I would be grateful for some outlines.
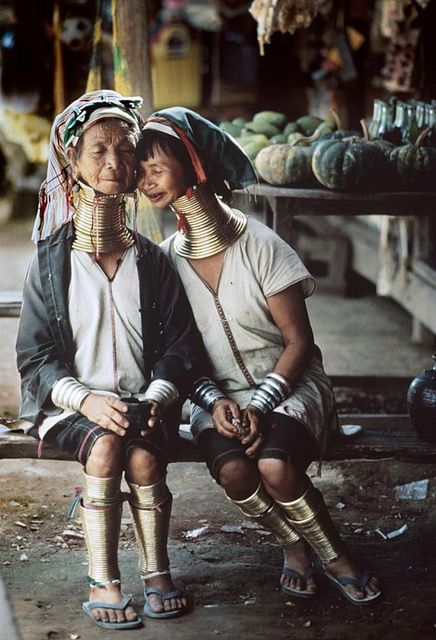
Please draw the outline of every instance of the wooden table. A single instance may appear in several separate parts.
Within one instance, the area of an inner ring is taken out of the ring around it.
[[[344,216],[349,217],[369,215],[412,216],[416,218],[422,218],[436,213],[436,192],[395,192],[365,193],[337,192],[326,189],[302,189],[274,186],[262,183],[249,186],[245,191],[237,191],[241,194],[247,193],[251,195],[265,197],[269,207],[267,214],[267,224],[277,232],[282,238],[289,240],[292,236],[292,217],[297,216]]]

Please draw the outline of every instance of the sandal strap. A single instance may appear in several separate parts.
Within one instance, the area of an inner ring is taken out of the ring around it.
[[[126,609],[129,604],[131,603],[132,599],[131,597],[124,596],[120,602],[116,603],[101,601],[94,601],[86,603],[88,609],[91,610],[99,608],[104,609],[118,610],[122,610]]]
[[[369,572],[365,570],[362,574],[359,580],[351,577],[339,577],[335,578],[340,584],[344,586],[351,585],[363,591],[366,586],[369,582],[370,576]]]
[[[309,569],[303,574],[286,566],[284,566],[282,572],[282,574],[288,577],[300,579],[306,581],[317,573],[314,567],[309,567]]]
[[[166,592],[162,590],[157,587],[146,587],[144,591],[146,596],[153,594],[157,595],[164,601],[174,598],[178,598],[183,597],[183,592],[177,589],[172,591]]]

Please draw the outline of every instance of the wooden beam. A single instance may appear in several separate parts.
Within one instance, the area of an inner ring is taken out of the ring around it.
[[[129,0],[128,2],[120,0],[116,3],[117,11],[117,22],[121,49],[128,66],[128,80],[132,90],[132,94],[141,96],[144,101],[141,111],[144,116],[150,115],[153,110],[153,100],[151,78],[151,65],[148,52],[147,2],[143,0]]]
[[[341,424],[360,424],[363,428],[362,432],[354,436],[338,436],[332,439],[325,459],[331,461],[358,459],[383,459],[387,458],[415,462],[436,462],[436,443],[432,444],[420,441],[410,424],[410,420],[407,415],[379,415],[375,414],[359,415],[344,415],[339,416]],[[38,441],[34,438],[19,432],[9,431],[0,434],[0,459],[38,458]],[[202,462],[203,460],[189,433],[185,431],[180,432],[181,438],[176,450],[172,454],[170,458],[172,462]],[[72,460],[71,456],[46,445],[43,449],[43,459]]]

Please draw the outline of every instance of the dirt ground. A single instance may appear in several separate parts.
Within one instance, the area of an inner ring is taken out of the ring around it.
[[[176,585],[187,589],[193,603],[192,611],[185,617],[169,621],[146,620],[144,629],[130,631],[127,637],[188,640],[216,637],[231,640],[243,636],[255,640],[286,638],[310,640],[400,640],[436,638],[436,469],[432,466],[388,461],[324,464],[322,476],[313,480],[320,487],[345,540],[360,564],[377,574],[383,584],[383,599],[372,607],[357,607],[348,603],[320,577],[320,595],[311,601],[291,599],[279,590],[281,553],[271,536],[247,523],[210,478],[203,464],[170,464],[168,483],[175,499],[170,534],[170,552]],[[76,487],[81,485],[81,470],[79,464],[55,461],[0,460],[0,571],[8,590],[22,640],[88,640],[126,637],[124,632],[104,632],[81,612],[81,603],[87,599],[86,578],[86,558],[80,523],[66,517]],[[431,362],[428,348],[410,346],[408,319],[384,299],[350,300],[323,298],[322,292],[311,303],[312,321],[330,373],[367,373],[412,375]],[[0,290],[19,288],[30,252],[29,223],[1,229],[0,259]],[[0,414],[16,413],[18,400],[18,377],[15,370],[13,348],[17,324],[15,319],[2,319],[0,326]],[[120,547],[120,558],[125,594],[132,594],[139,611],[143,603],[134,539],[126,510]],[[394,492],[397,485],[429,479],[427,498],[418,500],[398,500]],[[386,535],[404,526],[408,528],[399,536],[385,540],[377,529]],[[0,624],[0,640],[8,640]],[[316,467],[310,467],[311,476],[316,476]]]
[[[315,478],[352,553],[361,563],[379,576],[383,585],[383,600],[371,607],[357,607],[349,604],[320,577],[321,595],[310,601],[290,599],[278,588],[281,560],[280,549],[266,532],[252,528],[226,499],[200,463],[170,465],[169,485],[174,496],[174,504],[170,540],[170,553],[176,583],[188,591],[193,601],[193,610],[187,617],[170,621],[145,620],[145,628],[129,632],[129,638],[153,637],[157,640],[175,636],[180,640],[219,637],[232,640],[242,634],[254,639],[278,638],[319,639],[400,640],[414,636],[422,640],[436,637],[435,539],[436,535],[436,471],[429,465],[364,462],[325,464],[321,480]],[[65,640],[121,637],[122,632],[105,632],[97,628],[79,609],[86,598],[86,556],[79,522],[68,520],[67,513],[75,487],[82,482],[79,464],[49,461],[2,461],[0,473],[1,544],[0,549],[1,569],[17,619],[23,640]],[[125,592],[133,595],[138,608],[142,603],[141,587],[136,568],[137,559],[133,535],[126,510],[120,547],[120,558]],[[426,478],[430,480],[428,497],[424,500],[395,500],[394,486]],[[407,524],[407,530],[396,538],[384,540],[376,529],[386,534]]]

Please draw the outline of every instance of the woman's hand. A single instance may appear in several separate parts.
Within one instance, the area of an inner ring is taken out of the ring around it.
[[[147,428],[141,431],[141,436],[146,436],[148,432],[148,429],[152,429],[157,427],[161,425],[162,421],[160,406],[156,401],[150,401],[151,406],[150,411],[150,416],[147,423]]]
[[[242,438],[241,443],[248,448],[246,448],[246,453],[247,457],[252,458],[258,454],[263,444],[264,438],[263,433],[264,415],[254,408],[248,405],[242,413],[242,424],[248,431],[247,435]]]
[[[120,436],[124,436],[129,425],[129,423],[125,415],[128,409],[127,405],[118,398],[111,396],[100,395],[91,393],[86,397],[81,406],[80,412],[91,421],[103,428],[113,432]]]
[[[223,436],[229,438],[238,438],[238,429],[234,422],[235,421],[240,421],[241,417],[241,413],[238,404],[227,398],[216,400],[212,410],[212,418],[218,432]]]

